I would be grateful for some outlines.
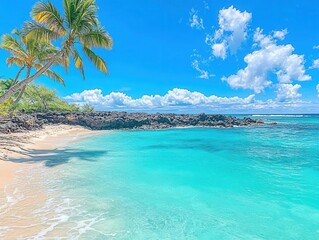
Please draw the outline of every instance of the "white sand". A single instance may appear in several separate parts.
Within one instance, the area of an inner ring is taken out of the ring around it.
[[[25,164],[29,164],[25,160],[32,159],[32,151],[37,150],[45,150],[50,151],[66,145],[71,142],[84,137],[100,133],[100,131],[92,131],[79,126],[59,125],[49,125],[40,130],[20,133],[4,134],[0,134],[0,192],[4,187],[4,186],[12,180],[14,172],[20,167]],[[19,161],[12,162],[11,159],[23,159],[24,161],[19,162]]]
[[[0,239],[32,239],[31,236],[35,236],[40,232],[49,227],[42,223],[43,216],[33,214],[38,209],[43,208],[48,199],[47,190],[44,188],[43,179],[39,176],[45,172],[44,162],[40,158],[53,154],[53,150],[66,146],[70,143],[86,137],[101,133],[101,131],[92,131],[79,126],[59,125],[50,125],[41,130],[33,131],[24,133],[4,134],[0,134]],[[34,162],[35,152],[42,152],[36,154],[36,158],[41,161]],[[59,232],[55,237],[60,236]]]

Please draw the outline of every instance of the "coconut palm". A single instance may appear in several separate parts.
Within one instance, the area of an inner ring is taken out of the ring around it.
[[[20,32],[14,29],[13,34],[17,36],[18,38],[8,34],[3,35],[2,40],[2,45],[0,45],[0,48],[5,49],[12,54],[6,59],[8,66],[16,65],[20,67],[18,73],[13,81],[9,81],[8,84],[12,86],[8,90],[15,86],[18,82],[19,77],[24,70],[26,70],[26,78],[29,77],[33,68],[36,70],[43,68],[43,62],[59,51],[50,43],[36,41],[35,39],[22,37]],[[55,71],[48,69],[42,74],[46,75],[52,79],[61,83],[64,85],[63,79]],[[14,102],[14,105],[19,102],[24,92],[27,85],[26,85],[21,89],[19,94]]]
[[[68,70],[70,62],[70,58],[72,58],[77,69],[79,69],[84,79],[84,64],[78,48],[79,46],[82,51],[97,68],[104,73],[108,73],[106,62],[91,49],[98,46],[107,49],[111,49],[112,45],[112,40],[104,28],[100,24],[98,20],[97,13],[98,8],[94,0],[63,0],[64,13],[60,14],[57,8],[51,2],[40,2],[36,3],[32,10],[31,15],[34,21],[25,23],[22,33],[25,37],[48,42],[59,40],[62,42],[61,49],[50,58],[43,67],[38,70],[35,74],[16,84],[0,98],[0,103],[9,98],[12,94],[37,78],[49,69],[54,63],[58,62]]]

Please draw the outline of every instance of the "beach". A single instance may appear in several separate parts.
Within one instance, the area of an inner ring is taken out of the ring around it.
[[[1,162],[1,169],[6,168],[0,199],[0,239],[169,239],[275,239],[280,235],[282,239],[318,239],[318,153],[318,115],[298,117],[289,116],[263,116],[265,122],[278,122],[278,124],[238,128],[180,128],[160,130],[148,130],[93,132],[84,128],[61,125],[46,127],[42,130],[29,133],[10,134],[5,136],[16,140],[23,139],[25,143],[19,144],[19,148],[5,153],[10,160]]]
[[[70,142],[75,141],[87,136],[98,133],[97,131],[94,132],[83,127],[58,124],[60,125],[49,125],[39,130],[26,132],[7,134],[0,134],[0,139],[1,143],[0,150],[0,189],[3,189],[5,185],[11,182],[15,171],[21,167],[25,166],[27,164],[33,163],[32,158],[37,150],[48,151],[47,155],[53,150],[66,145]]]
[[[99,133],[99,131],[92,131],[80,126],[61,125],[50,125],[46,126],[42,129],[34,131],[8,134],[1,134],[0,139],[1,143],[0,152],[0,239],[15,239],[22,236],[34,236],[46,229],[45,225],[41,225],[41,220],[44,216],[35,214],[37,210],[43,208],[48,200],[47,190],[44,183],[46,173],[46,160],[54,155],[57,150],[62,148],[73,142]]]

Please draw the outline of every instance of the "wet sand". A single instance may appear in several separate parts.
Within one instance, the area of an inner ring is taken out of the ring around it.
[[[41,130],[23,133],[17,133],[6,135],[0,135],[0,239],[31,239],[35,236],[48,235],[52,230],[55,223],[61,220],[57,214],[53,212],[51,208],[47,206],[51,200],[45,185],[45,179],[49,173],[45,159],[55,156],[55,152],[72,142],[100,133],[99,131],[92,131],[79,126],[57,125],[50,125]],[[46,219],[57,219],[54,221],[46,221]]]

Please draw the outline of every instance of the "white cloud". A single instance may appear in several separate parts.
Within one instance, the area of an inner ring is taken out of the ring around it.
[[[231,53],[234,54],[238,49],[241,46],[242,42],[246,40],[247,32],[247,27],[252,17],[252,14],[246,11],[242,12],[231,6],[231,7],[223,9],[219,11],[219,29],[215,31],[214,39],[213,44],[211,42],[210,46],[214,47],[217,44],[224,44],[226,51],[229,47]],[[226,56],[226,54],[222,55],[218,54],[219,52],[213,51],[213,55],[217,57],[221,57]]]
[[[196,78],[206,79],[210,79],[208,78],[215,76],[214,74],[210,74],[208,71],[203,69],[200,65],[206,65],[207,67],[208,61],[208,60],[203,59],[201,55],[200,55],[196,49],[195,50],[194,48],[193,53],[191,56],[193,59],[192,63],[192,67],[198,72],[201,74]]]
[[[134,99],[126,94],[119,92],[112,92],[107,95],[103,95],[101,89],[90,90],[86,90],[81,93],[75,93],[64,98],[67,100],[77,104],[82,104],[86,103],[94,106],[98,110],[114,110],[137,111],[163,111],[186,112],[215,112],[222,113],[256,111],[260,110],[264,112],[268,110],[272,112],[279,111],[291,112],[298,108],[305,109],[308,107],[316,108],[312,106],[307,106],[305,102],[298,100],[300,96],[298,92],[300,86],[287,84],[278,88],[278,99],[274,100],[269,99],[265,101],[256,100],[254,94],[244,98],[238,97],[221,97],[213,95],[207,96],[199,92],[194,91],[194,92],[184,89],[175,88],[169,91],[164,95],[145,95],[139,98]]]
[[[273,37],[278,39],[280,40],[284,40],[286,35],[288,34],[288,30],[286,29],[285,29],[278,31],[274,31]]]
[[[209,79],[210,75],[209,75],[208,71],[204,70],[199,67],[199,62],[196,58],[194,61],[193,59],[192,66],[193,68],[200,73],[200,77],[199,75],[198,78],[207,79]]]
[[[140,98],[135,99],[121,92],[113,92],[107,95],[103,95],[101,89],[90,90],[86,90],[81,93],[75,93],[69,96],[65,97],[66,100],[81,104],[86,103],[94,106],[100,109],[160,109],[174,107],[192,106],[195,107],[200,106],[209,108],[234,107],[242,105],[248,105],[253,103],[255,95],[251,95],[245,98],[235,97],[219,97],[214,95],[206,96],[199,92],[194,92],[184,89],[175,88],[169,91],[164,96],[156,95],[145,95]]]
[[[317,60],[314,60],[312,66],[311,65],[310,69],[319,69],[319,59],[315,59]]]
[[[319,83],[316,87],[316,89],[318,93],[318,98],[319,96]]]
[[[277,93],[277,100],[281,102],[289,101],[292,102],[298,100],[302,95],[298,92],[301,87],[302,86],[298,84],[292,85],[294,84],[278,84]]]
[[[191,28],[195,28],[199,30],[205,29],[204,28],[204,26],[203,19],[198,16],[198,12],[196,11],[194,10],[196,9],[191,9],[190,15],[190,19],[189,20]]]
[[[246,68],[238,70],[237,74],[229,76],[228,78],[224,77],[223,80],[227,81],[232,88],[253,89],[255,93],[259,93],[272,83],[268,78],[268,74],[272,73],[276,74],[279,83],[290,83],[294,80],[303,81],[311,80],[310,76],[305,74],[304,57],[303,55],[292,54],[295,49],[291,44],[283,45],[277,45],[276,39],[271,36],[264,35],[262,30],[258,28],[254,35],[254,40],[256,44],[260,49],[253,52],[245,56],[244,60],[247,64]]]
[[[213,45],[212,46],[213,54],[214,56],[222,58],[223,60],[226,59],[227,54],[226,50],[227,52],[227,46],[225,42],[225,41],[221,43],[217,43]]]
[[[319,45],[315,45],[314,47],[313,45],[313,49],[319,49]]]

